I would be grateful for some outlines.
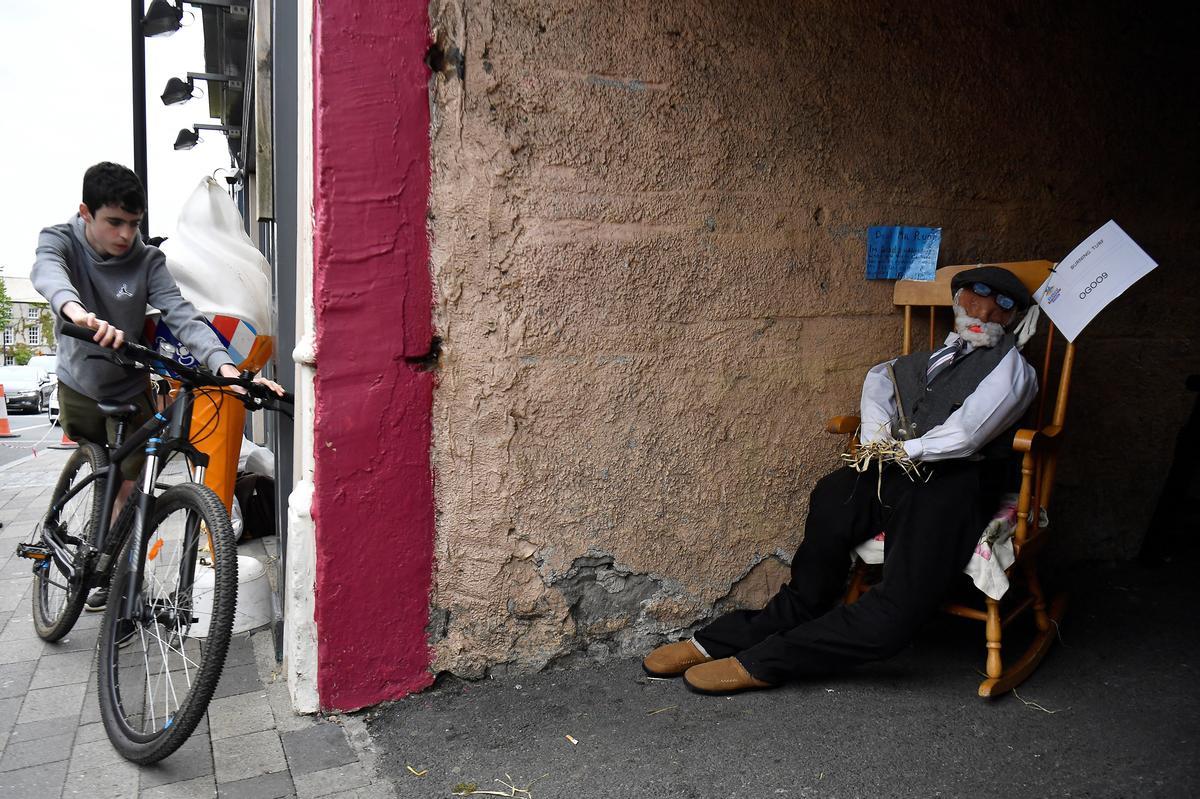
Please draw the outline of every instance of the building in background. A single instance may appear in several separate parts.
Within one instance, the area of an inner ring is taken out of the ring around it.
[[[30,357],[41,355],[52,355],[56,353],[52,316],[48,302],[34,289],[29,277],[3,277],[3,283],[11,308],[8,324],[4,326],[2,344],[2,366],[27,362]]]

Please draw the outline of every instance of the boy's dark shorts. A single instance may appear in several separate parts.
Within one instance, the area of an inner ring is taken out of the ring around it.
[[[100,444],[112,444],[116,438],[117,420],[101,416],[97,405],[97,401],[70,388],[60,381],[57,387],[60,412],[60,423],[66,435],[73,440],[85,440]],[[154,412],[148,388],[147,391],[129,398],[128,402],[138,405],[138,412],[130,419],[126,429],[126,436],[136,430],[150,418]],[[135,480],[145,462],[145,452],[139,451],[130,455],[121,465],[122,475],[128,480]]]

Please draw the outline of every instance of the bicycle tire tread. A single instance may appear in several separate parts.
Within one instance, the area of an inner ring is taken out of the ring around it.
[[[82,582],[69,591],[63,607],[51,622],[47,623],[47,616],[42,599],[42,581],[44,577],[39,570],[34,572],[34,584],[32,594],[32,614],[35,631],[40,638],[48,642],[58,641],[72,630],[82,610],[87,595],[87,580]],[[51,506],[70,489],[74,477],[85,461],[97,476],[108,467],[109,459],[105,448],[84,441],[68,460],[59,476],[51,496]],[[92,505],[87,522],[91,531],[88,537],[88,543],[94,545],[94,537],[99,527],[103,511],[103,482],[99,478],[92,484]]]
[[[211,614],[206,643],[196,676],[167,727],[145,741],[135,740],[127,735],[110,670],[119,654],[113,629],[120,613],[121,582],[126,572],[128,559],[123,551],[119,567],[114,570],[110,592],[110,601],[102,622],[98,652],[99,698],[102,719],[110,740],[124,758],[142,765],[156,762],[170,755],[186,742],[204,715],[222,674],[231,636],[237,597],[237,566],[236,545],[225,506],[212,490],[195,483],[175,485],[157,498],[151,518],[152,524],[160,524],[170,513],[190,508],[197,511],[208,527],[213,539],[214,582]],[[132,536],[126,546],[132,545]]]

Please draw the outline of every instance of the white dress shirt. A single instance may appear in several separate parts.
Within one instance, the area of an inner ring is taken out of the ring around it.
[[[996,436],[1017,422],[1029,407],[1037,392],[1037,373],[1014,346],[946,421],[917,438],[902,442],[906,453],[915,461],[933,461],[972,457]],[[874,366],[865,377],[860,404],[860,441],[864,443],[891,438],[891,424],[898,415],[893,384],[887,369],[895,359]],[[950,344],[961,338],[952,331],[943,343]],[[966,342],[963,355],[976,348]]]

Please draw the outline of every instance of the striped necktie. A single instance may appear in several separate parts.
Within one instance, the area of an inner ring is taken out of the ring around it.
[[[964,340],[960,338],[934,352],[930,357],[927,369],[927,385],[952,364],[955,359],[962,354]]]

